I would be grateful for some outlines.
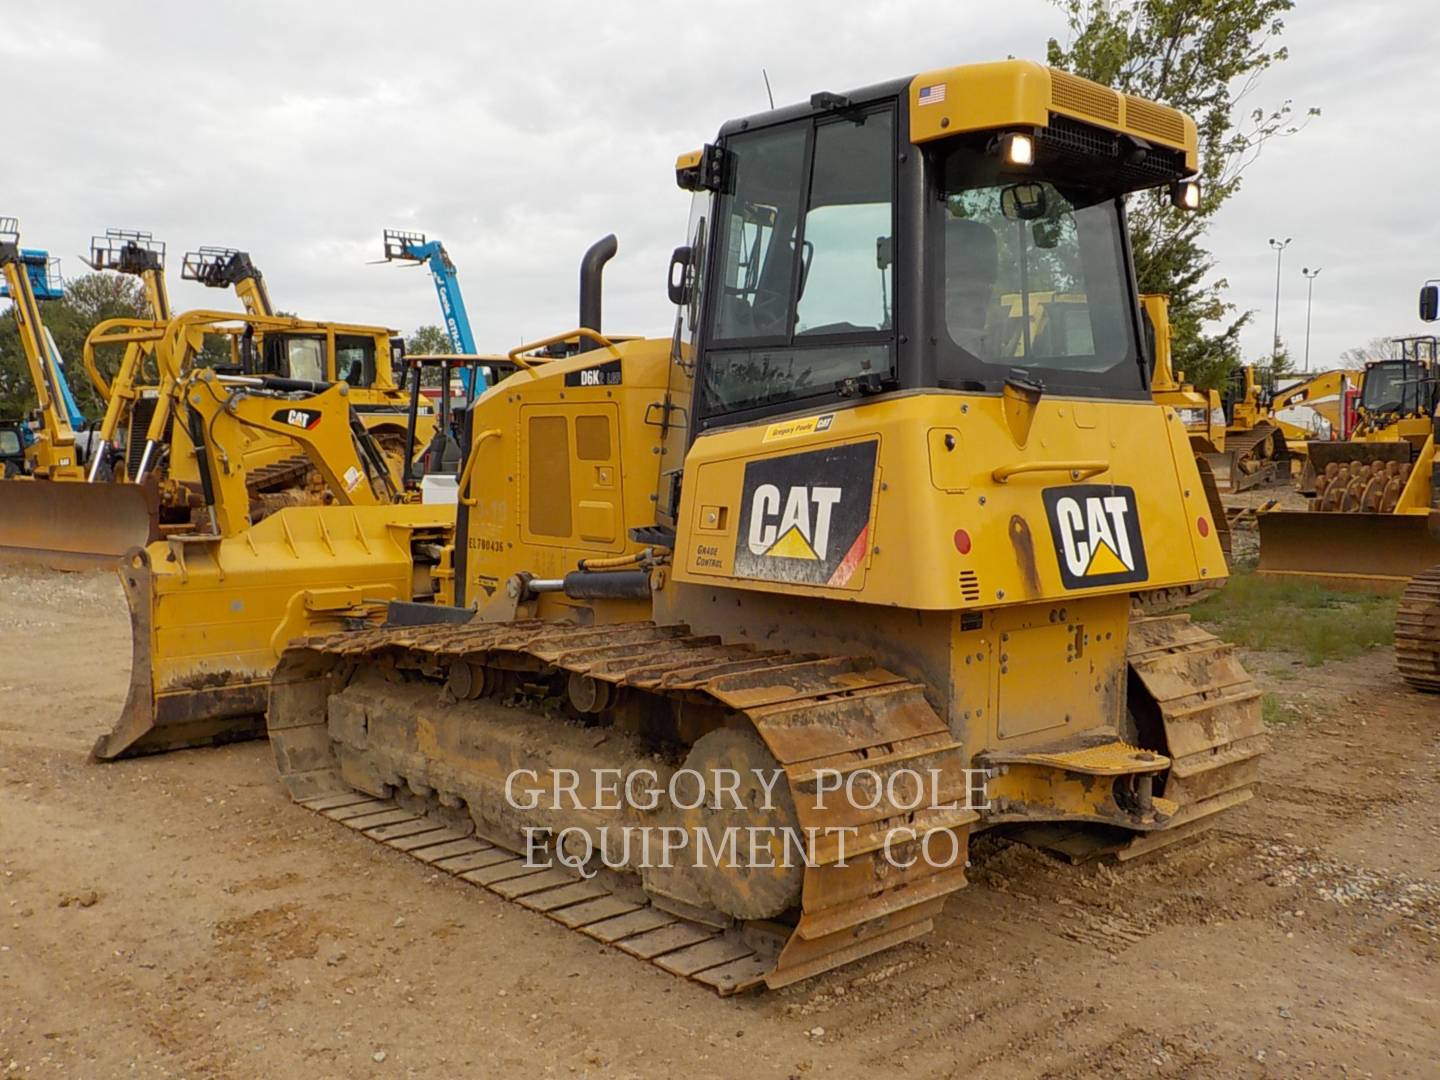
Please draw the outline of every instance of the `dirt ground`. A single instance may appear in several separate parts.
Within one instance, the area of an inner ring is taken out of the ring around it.
[[[294,807],[277,784],[263,742],[99,766],[86,762],[87,749],[120,709],[130,655],[123,597],[110,577],[4,572],[0,575],[0,919],[0,1077],[307,1077],[675,1076],[701,1077],[1437,1076],[1440,1068],[1440,702],[1398,688],[1389,652],[1311,670],[1282,655],[1251,655],[1250,668],[1282,700],[1259,795],[1220,830],[1140,865],[1072,867],[998,839],[975,842],[971,887],[952,898],[933,936],[781,992],[724,1000]]]

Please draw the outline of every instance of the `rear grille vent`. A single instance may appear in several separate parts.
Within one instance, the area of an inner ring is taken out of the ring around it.
[[[1057,108],[1071,112],[1077,112],[1109,124],[1119,125],[1121,117],[1120,96],[1115,92],[1092,82],[1063,72],[1051,71],[1051,102]]]
[[[1173,143],[1184,143],[1185,127],[1181,114],[1144,100],[1125,96],[1125,111],[1127,125],[1138,132]]]
[[[976,572],[972,570],[966,570],[961,572],[959,580],[962,599],[968,602],[978,602],[981,597],[981,589]]]

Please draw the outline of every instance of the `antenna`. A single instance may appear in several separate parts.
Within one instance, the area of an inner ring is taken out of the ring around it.
[[[762,67],[762,76],[764,80],[770,109],[774,109],[774,103],[773,94],[766,69]]]

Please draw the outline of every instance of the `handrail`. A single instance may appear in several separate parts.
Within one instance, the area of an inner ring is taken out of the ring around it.
[[[479,456],[478,451],[482,443],[491,438],[501,438],[502,432],[498,429],[486,429],[475,436],[471,449],[457,485],[457,498],[461,505],[472,507],[478,505],[478,500],[469,496],[469,487],[475,463]]]
[[[528,360],[520,354],[566,341],[575,337],[588,338],[609,351],[618,359],[623,357],[612,341],[597,331],[582,327],[536,341],[520,345],[507,354],[507,359],[515,363],[528,372],[531,372],[534,358]]]
[[[94,346],[101,344],[139,344],[158,341],[164,337],[165,323],[150,319],[123,317],[104,320],[91,329],[82,347],[82,362],[88,376],[101,399],[107,403],[111,395],[111,386],[100,372],[94,356]]]
[[[1071,481],[1079,481],[1108,471],[1110,467],[1109,461],[1089,460],[1079,461],[1039,461],[1023,462],[1002,466],[992,471],[992,478],[998,483],[1006,483],[1011,478],[1018,475],[1046,472],[1069,472]]]

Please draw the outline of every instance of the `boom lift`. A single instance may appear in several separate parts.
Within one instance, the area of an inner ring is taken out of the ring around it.
[[[477,356],[478,351],[459,283],[456,267],[440,241],[428,241],[424,233],[387,229],[384,233],[384,260],[388,262],[399,261],[425,265],[431,273],[453,353],[462,356]],[[483,371],[461,368],[458,372],[466,398],[471,399],[486,389]]]
[[[619,341],[588,324],[511,352],[520,369],[475,402],[454,541],[454,607],[395,605],[389,626],[297,642],[284,652],[271,685],[267,729],[285,785],[302,804],[630,953],[725,992],[793,982],[923,934],[963,875],[970,832],[996,827],[1077,853],[1112,850],[1127,858],[1204,827],[1249,796],[1264,743],[1257,690],[1228,647],[1180,615],[1132,619],[1131,593],[1221,579],[1228,572],[1183,423],[1151,397],[1124,215],[1126,194],[1168,185],[1177,206],[1197,204],[1195,125],[1181,113],[1039,65],[1010,61],[935,71],[727,123],[715,144],[677,161],[677,180],[694,198],[686,239],[669,268],[674,335]],[[738,828],[800,839],[804,859],[737,859],[653,861],[611,839],[621,827],[670,827],[714,849]],[[1007,296],[1033,293],[1086,297],[1064,331],[1009,348]],[[652,769],[657,801],[619,810],[599,795],[539,801],[557,771],[572,770],[588,793],[612,769],[622,787]],[[574,855],[594,876],[586,881],[512,853],[540,848]],[[914,803],[894,780],[911,767],[934,779],[936,799]],[[742,777],[737,803],[704,801],[721,765]],[[993,771],[983,805],[962,798],[970,766]],[[852,780],[852,798],[822,799],[822,777]],[[550,358],[535,351],[577,337],[580,351]]]
[[[83,480],[83,448],[78,437],[84,421],[67,382],[55,343],[45,326],[39,301],[61,298],[65,294],[53,261],[46,251],[20,248],[18,222],[16,218],[0,218],[0,267],[5,285],[0,295],[11,299],[36,401],[35,412],[39,422],[35,440],[27,451],[30,471],[35,477],[52,480]]]

